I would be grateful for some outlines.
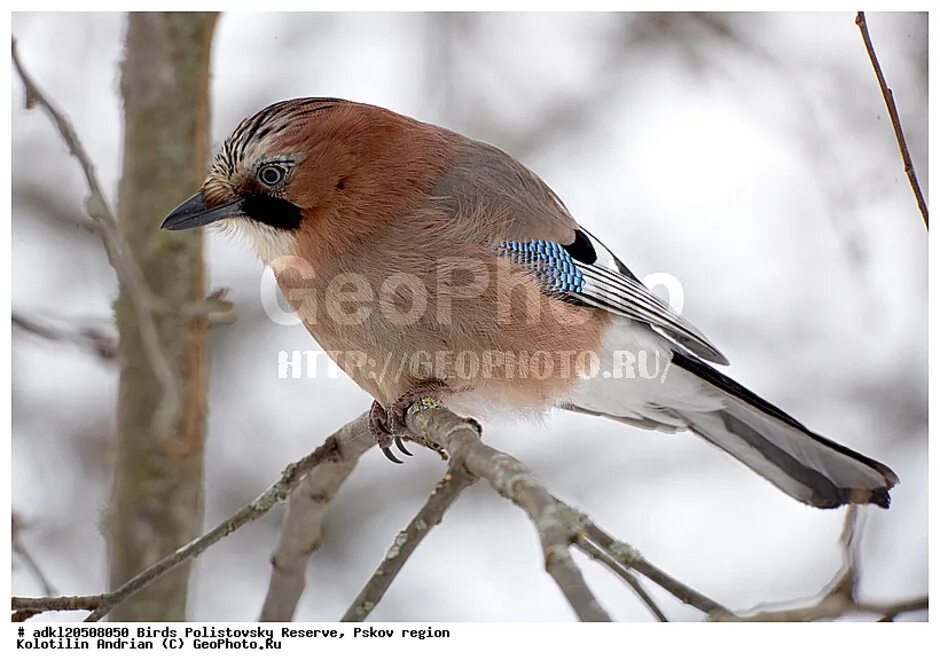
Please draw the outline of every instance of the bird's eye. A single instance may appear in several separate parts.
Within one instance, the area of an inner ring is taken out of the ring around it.
[[[258,171],[258,178],[263,185],[270,187],[274,187],[282,184],[288,173],[287,168],[281,165],[273,164],[269,164],[261,167]]]

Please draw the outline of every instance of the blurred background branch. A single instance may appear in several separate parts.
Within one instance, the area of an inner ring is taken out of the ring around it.
[[[925,227],[929,228],[927,205],[922,192],[909,151],[902,127],[899,114],[892,90],[888,86],[874,47],[871,38],[864,12],[857,12],[856,21],[860,31],[886,105],[901,155],[904,169],[909,181],[924,222]]]
[[[117,339],[115,335],[102,327],[78,325],[55,322],[19,313],[13,312],[11,319],[14,329],[48,341],[70,343],[82,349],[87,350],[103,361],[111,361],[116,357]]]
[[[878,621],[891,622],[901,613],[928,609],[929,601],[927,596],[918,596],[903,600],[885,603],[866,602],[859,600],[859,557],[862,526],[860,518],[864,510],[856,506],[849,506],[845,512],[845,519],[840,544],[842,555],[842,562],[837,573],[816,597],[815,603],[788,603],[772,605],[762,605],[759,609],[736,615],[712,615],[713,621],[806,622],[827,619],[835,619],[851,614],[859,613],[870,616],[874,615]]]
[[[126,295],[141,342],[141,354],[149,364],[162,392],[158,409],[152,416],[153,428],[165,438],[169,433],[171,423],[178,418],[181,402],[177,379],[162,349],[154,318],[155,298],[122,229],[114,217],[96,177],[96,169],[70,123],[37,87],[25,70],[18,56],[15,38],[12,42],[12,55],[13,63],[26,89],[26,108],[39,106],[50,116],[64,142],[81,167],[88,185],[89,194],[85,201],[89,227],[100,236]]]
[[[35,559],[25,545],[22,538],[22,534],[25,528],[23,519],[14,511],[11,518],[11,546],[13,555],[19,558],[25,567],[30,571],[32,575],[39,584],[45,597],[52,597],[55,591],[52,585]]]

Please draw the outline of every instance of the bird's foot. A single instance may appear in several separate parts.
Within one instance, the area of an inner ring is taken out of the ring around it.
[[[369,414],[369,428],[383,454],[392,462],[399,464],[404,463],[394,453],[391,448],[393,443],[399,451],[408,456],[413,456],[403,445],[401,435],[392,431],[389,424],[389,414],[378,401],[373,401]]]
[[[374,435],[381,450],[391,462],[402,463],[391,449],[392,444],[405,455],[412,456],[403,444],[403,438],[414,440],[406,423],[407,415],[417,412],[443,406],[442,399],[445,390],[437,385],[426,385],[406,392],[397,399],[386,409],[377,401],[373,402],[370,412],[370,430]],[[421,443],[437,452],[446,460],[446,454],[438,445],[431,443]],[[470,417],[464,419],[482,434],[482,428],[478,422]]]

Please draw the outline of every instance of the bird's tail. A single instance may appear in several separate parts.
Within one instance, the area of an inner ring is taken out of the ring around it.
[[[676,351],[672,358],[670,374],[663,396],[659,397],[655,412],[631,410],[621,411],[614,406],[607,386],[603,399],[592,391],[584,394],[566,408],[601,415],[637,425],[671,431],[687,428],[728,453],[795,499],[816,507],[831,508],[848,503],[872,503],[885,508],[890,504],[889,490],[899,481],[896,474],[883,464],[849,449],[811,431],[790,416],[700,360]],[[701,403],[693,400],[695,396],[706,397]],[[592,395],[600,401],[590,401]]]

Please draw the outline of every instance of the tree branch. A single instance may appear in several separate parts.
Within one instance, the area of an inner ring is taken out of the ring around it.
[[[851,613],[865,613],[878,615],[878,621],[891,621],[901,613],[928,609],[929,601],[927,596],[887,603],[856,602],[844,592],[835,590],[828,593],[816,603],[804,606],[779,610],[757,612],[749,615],[739,616],[734,615],[714,617],[714,621],[779,622],[807,622],[826,619],[835,619]]]
[[[310,557],[320,546],[323,520],[328,506],[343,483],[352,472],[358,462],[359,457],[373,445],[373,438],[337,439],[334,455],[310,471],[291,494],[281,529],[278,544],[271,558],[272,570],[267,594],[260,616],[260,621],[291,621],[300,597],[305,587],[305,574]]]
[[[80,164],[89,190],[89,195],[85,202],[85,209],[90,219],[88,227],[99,235],[105,247],[109,260],[134,307],[145,355],[162,392],[162,400],[154,415],[154,426],[158,434],[167,438],[178,418],[182,407],[178,379],[162,350],[154,317],[156,301],[143,276],[142,270],[130,250],[126,240],[121,233],[97,179],[95,167],[70,123],[51,101],[41,92],[25,70],[17,52],[16,40],[12,39],[12,58],[14,66],[25,88],[27,109],[38,105],[44,109],[53,122],[67,148]]]
[[[51,341],[71,343],[91,353],[104,360],[113,360],[117,353],[117,343],[116,338],[113,334],[91,326],[78,326],[70,327],[63,324],[54,324],[42,322],[33,317],[19,313],[13,312],[11,318],[13,327],[29,334]]]
[[[677,580],[647,561],[635,548],[612,537],[592,522],[589,518],[584,518],[584,532],[588,540],[602,549],[623,567],[635,570],[660,586],[685,604],[690,605],[707,614],[718,613],[730,613],[725,607]]]
[[[483,443],[476,428],[441,406],[425,404],[413,407],[408,413],[407,423],[416,440],[432,446],[439,446],[451,457],[451,471],[462,465],[472,477],[486,480],[497,492],[523,509],[533,522],[540,538],[547,571],[554,579],[581,621],[606,621],[610,619],[587,586],[580,571],[570,555],[570,545],[577,544],[589,555],[608,565],[617,564],[616,572],[622,576],[658,619],[666,619],[664,614],[628,570],[633,569],[655,582],[684,602],[694,606],[706,613],[727,612],[726,608],[671,577],[645,560],[635,549],[611,537],[586,516],[551,495],[530,471],[518,460]],[[376,601],[368,598],[356,599],[359,604]],[[355,604],[346,615],[356,614]]]
[[[42,612],[58,611],[95,610],[103,601],[105,595],[92,595],[86,596],[39,597],[35,598],[27,597],[12,597],[13,622],[20,622]]]
[[[32,573],[35,579],[39,584],[46,597],[52,597],[55,590],[39,565],[30,552],[23,543],[21,537],[21,532],[23,529],[23,522],[19,517],[16,512],[13,512],[11,518],[11,551],[20,557],[24,564]]]
[[[500,494],[525,511],[535,526],[542,547],[545,569],[555,581],[581,621],[611,621],[609,617],[588,587],[570,552],[570,546],[577,531],[570,514],[565,510],[520,461],[483,443],[475,426],[460,418],[441,406],[419,410],[410,410],[407,417],[408,427],[420,442],[440,445],[454,461],[454,465],[463,465],[471,475],[485,480]]]
[[[668,623],[668,619],[643,586],[629,569],[605,551],[586,538],[583,532],[578,536],[577,545],[585,554],[602,563],[622,579],[634,592],[658,621]]]
[[[928,210],[913,164],[901,124],[899,114],[892,91],[888,86],[873,45],[864,12],[859,11],[857,15],[855,21],[860,31],[886,105],[901,155],[905,172],[907,176],[925,225],[929,230]]]
[[[538,533],[546,568],[581,621],[606,621],[610,619],[585,582],[569,551],[573,544],[623,578],[659,621],[667,618],[632,573],[639,573],[682,601],[706,613],[713,621],[802,621],[838,617],[851,612],[876,614],[886,622],[905,612],[928,609],[927,596],[886,603],[858,602],[855,595],[857,580],[855,564],[859,535],[857,507],[849,507],[842,538],[843,566],[815,604],[739,615],[673,578],[646,560],[635,548],[610,536],[588,517],[551,495],[526,466],[516,459],[483,443],[475,426],[439,405],[424,404],[422,409],[409,411],[406,421],[415,439],[450,456],[448,471],[406,529],[396,539],[385,558],[343,617],[343,621],[361,621],[367,618],[423,538],[437,524],[462,490],[481,478],[503,496],[526,512]],[[13,598],[14,620],[22,620],[43,611],[88,609],[93,611],[85,621],[99,621],[120,602],[246,524],[266,514],[273,506],[290,498],[290,506],[272,562],[274,569],[261,620],[290,620],[303,589],[307,561],[319,542],[325,508],[356,464],[357,458],[375,442],[368,428],[368,413],[364,413],[332,435],[315,451],[286,468],[281,478],[255,499],[202,536],[180,548],[109,594],[73,597]]]
[[[399,533],[386,553],[385,557],[341,619],[345,622],[363,622],[380,601],[409,558],[432,528],[441,522],[444,514],[454,502],[462,491],[476,482],[476,478],[463,467],[452,463],[443,477],[436,485],[425,503],[405,529]]]
[[[850,613],[864,613],[877,614],[880,621],[892,621],[900,613],[928,609],[928,597],[924,596],[891,603],[874,603],[860,602],[857,597],[858,581],[858,554],[862,530],[858,506],[850,505],[847,509],[840,544],[842,552],[842,564],[832,579],[817,596],[815,603],[806,604],[792,603],[775,610],[761,610],[739,615],[723,612],[712,614],[712,621],[802,622],[837,618]]]
[[[483,443],[476,428],[439,405],[428,408],[410,411],[407,419],[414,439],[450,456],[448,471],[405,530],[399,533],[384,559],[343,616],[342,621],[364,621],[380,601],[406,562],[429,531],[437,524],[462,490],[482,477],[499,493],[523,509],[533,522],[541,542],[546,569],[556,582],[580,619],[600,621],[609,619],[588,588],[570,554],[570,547],[575,544],[586,553],[614,570],[637,594],[657,619],[665,621],[666,617],[630,570],[642,573],[674,595],[706,613],[727,612],[726,608],[672,578],[643,559],[636,550],[610,537],[585,516],[552,496],[520,461]],[[301,546],[306,535],[307,549],[283,550],[289,539],[284,535],[274,561],[276,570],[284,570],[279,555],[290,557],[292,579],[285,579],[277,598],[290,602],[277,619],[290,619],[304,584],[303,575],[308,557],[315,547],[326,499],[320,499],[305,512],[293,506],[304,498],[299,488],[291,501],[291,521],[285,521],[284,534],[299,533],[293,542]],[[264,607],[269,610],[276,572]],[[303,533],[303,518],[313,526]]]

